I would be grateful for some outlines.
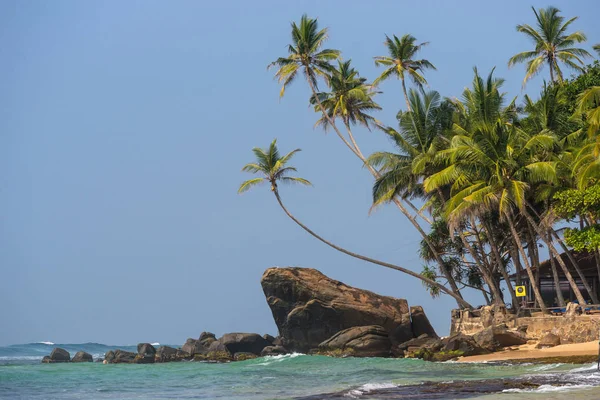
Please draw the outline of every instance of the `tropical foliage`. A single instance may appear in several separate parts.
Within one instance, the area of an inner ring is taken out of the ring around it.
[[[412,35],[386,36],[388,55],[375,57],[375,64],[386,69],[370,84],[348,61],[340,61],[340,50],[325,49],[328,28],[320,29],[316,20],[303,15],[299,23],[293,23],[288,54],[269,65],[277,68],[275,76],[282,85],[281,96],[300,71],[311,89],[309,101],[317,115],[317,126],[332,130],[373,175],[373,208],[394,204],[422,236],[419,251],[424,268],[417,272],[355,253],[325,240],[295,218],[283,204],[278,187],[280,183],[310,184],[305,180],[291,175],[297,171],[287,163],[298,150],[280,156],[275,141],[266,149],[253,149],[257,161],[246,165],[243,170],[260,176],[242,183],[240,193],[262,183],[268,183],[284,211],[293,221],[318,240],[347,255],[408,274],[421,280],[433,297],[448,293],[462,307],[470,307],[461,294],[465,288],[477,290],[487,304],[504,304],[517,309],[521,306],[511,286],[525,277],[531,282],[538,282],[540,265],[547,252],[556,288],[560,273],[565,277],[575,298],[581,302],[586,301],[585,294],[598,304],[598,299],[579,265],[580,256],[587,255],[596,260],[599,278],[600,272],[600,63],[585,65],[583,60],[591,55],[580,44],[586,41],[584,33],[571,30],[578,17],[566,20],[555,7],[533,10],[536,25],[517,25],[517,30],[533,41],[534,49],[516,54],[508,62],[510,66],[526,61],[524,84],[548,65],[550,81],[544,82],[538,96],[508,97],[503,91],[504,82],[493,70],[482,74],[475,67],[472,81],[459,98],[444,98],[434,90],[425,91],[425,70],[436,70],[431,61],[416,57],[427,43],[418,43]],[[391,77],[400,79],[406,108],[397,112],[397,123],[387,125],[373,115],[382,108],[374,99],[382,82]],[[390,140],[391,148],[364,155],[353,130],[358,127],[377,130]],[[535,307],[545,311],[555,302],[533,284]],[[555,296],[558,306],[566,303],[563,295],[558,288]],[[571,68],[578,75],[566,79],[563,66]],[[413,82],[407,89],[406,80]]]

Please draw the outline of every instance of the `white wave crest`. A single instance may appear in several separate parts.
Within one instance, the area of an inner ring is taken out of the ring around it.
[[[562,386],[546,385],[542,385],[535,389],[506,389],[501,392],[506,393],[549,393],[569,391],[573,390],[590,388],[594,387],[593,385],[583,384],[575,385],[567,384]]]
[[[42,360],[43,356],[0,356],[0,361],[13,361],[32,360]]]
[[[39,342],[35,342],[38,344],[51,345],[55,345],[55,343],[48,341],[41,341]]]
[[[353,389],[345,393],[345,397],[357,398],[374,390],[381,389],[385,389],[398,387],[398,385],[390,382],[384,383],[368,383],[361,386],[359,388]]]
[[[160,343],[159,342],[155,342],[150,344],[153,346],[160,346]]]
[[[256,364],[254,365],[270,365],[277,362],[281,362],[288,359],[292,359],[300,356],[304,356],[306,354],[300,353],[292,353],[290,354],[277,355],[271,356],[267,356],[263,357],[264,362]]]
[[[598,365],[597,363],[593,363],[593,364],[587,366],[581,367],[576,368],[569,371],[570,372],[584,372],[596,370],[598,369]]]
[[[555,363],[553,364],[544,364],[540,365],[533,369],[533,371],[539,372],[542,371],[546,371],[551,370],[555,368],[557,368],[565,364],[561,363]]]

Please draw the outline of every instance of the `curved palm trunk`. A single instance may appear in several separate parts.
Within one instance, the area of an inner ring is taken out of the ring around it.
[[[329,246],[343,253],[355,258],[392,269],[405,273],[421,280],[426,283],[439,289],[452,297],[462,306],[468,308],[473,308],[470,304],[456,294],[451,290],[440,284],[417,273],[399,266],[374,259],[349,251],[330,242],[318,235],[302,223],[291,214],[284,205],[276,187],[273,191],[280,206],[286,214],[289,217],[299,226],[315,238]]]
[[[565,276],[569,282],[578,301],[580,305],[587,304],[581,293],[577,285],[567,267],[564,261],[556,249],[551,241],[547,239],[539,226],[535,222],[530,214],[523,208],[522,213],[525,217],[531,226],[535,229],[537,233],[542,239],[546,244],[551,255],[553,255],[563,270]]]
[[[458,298],[463,299],[462,295],[452,275],[447,271],[441,258],[441,257],[416,219],[408,211],[398,199],[393,199],[394,203],[419,232],[434,255],[439,265],[441,271],[447,280],[452,290]],[[312,92],[323,115],[339,137],[346,145],[367,167],[373,176],[377,179],[380,175],[371,165],[366,162],[366,159],[360,150],[349,127],[347,126],[349,136],[352,144],[348,142],[344,136],[339,130],[333,120],[326,111],[317,95],[316,89],[311,79],[307,79]],[[458,306],[461,307],[461,302],[457,301]],[[305,68],[309,69],[306,65]]]
[[[516,230],[516,229],[512,220],[512,216],[508,216],[507,219],[508,224],[514,241],[523,260],[530,282],[532,282],[532,286],[535,298],[541,309],[543,313],[548,313],[547,309],[537,285],[535,285],[535,280],[528,260],[519,235]]]

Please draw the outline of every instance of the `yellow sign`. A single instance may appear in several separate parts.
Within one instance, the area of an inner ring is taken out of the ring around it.
[[[516,286],[515,289],[516,297],[525,297],[526,295],[526,291],[525,286]]]

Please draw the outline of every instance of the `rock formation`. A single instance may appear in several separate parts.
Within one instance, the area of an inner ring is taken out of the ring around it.
[[[389,357],[391,354],[391,344],[387,332],[383,327],[375,325],[364,326],[349,328],[337,333],[319,345],[319,353],[325,354],[345,355],[359,357]]]
[[[315,348],[338,332],[351,328],[372,325],[380,326],[387,333],[391,343],[396,344],[404,342],[412,337],[412,326],[410,322],[409,308],[406,300],[379,295],[372,292],[351,287],[329,278],[315,269],[301,268],[271,268],[265,271],[261,280],[262,287],[285,346],[288,350],[305,352]]]
[[[70,353],[67,351],[61,348],[54,348],[49,356],[45,356],[42,360],[42,363],[57,363],[70,362]]]
[[[80,362],[93,362],[93,358],[91,354],[88,353],[83,351],[78,351],[72,359],[71,362],[75,363]]]

